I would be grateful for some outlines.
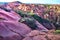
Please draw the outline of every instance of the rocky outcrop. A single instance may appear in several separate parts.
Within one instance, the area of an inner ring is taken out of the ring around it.
[[[47,33],[35,30],[34,30],[32,31],[28,34],[27,35],[23,40],[60,40],[60,36],[58,35],[56,35],[50,32],[53,32],[51,31]]]
[[[43,13],[48,10],[45,10],[45,6],[42,5],[29,4],[29,5],[28,4],[24,4],[17,1],[17,2],[12,2],[5,5],[0,6],[0,40],[60,40],[60,34],[54,34],[54,31],[55,31],[55,26],[49,21],[43,18],[43,16],[42,15],[45,15]],[[35,13],[34,14],[31,14],[30,15],[27,12]],[[18,21],[22,18],[22,20],[23,22]],[[19,11],[24,10],[22,12]],[[34,14],[37,14],[37,15],[34,15]],[[24,17],[25,19],[23,19]],[[25,18],[26,15],[26,18]],[[23,14],[23,13],[25,13]],[[40,16],[42,16],[40,17]],[[18,11],[18,12],[17,12]],[[20,14],[21,13],[21,14]],[[34,15],[34,16],[33,15]],[[34,29],[33,29],[34,28]]]
[[[20,40],[25,37],[25,35],[29,33],[31,30],[29,27],[22,23],[15,22],[11,21],[0,21],[0,40]]]

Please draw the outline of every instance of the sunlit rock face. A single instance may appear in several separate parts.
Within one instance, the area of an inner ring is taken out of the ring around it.
[[[17,21],[21,18],[18,14],[13,11],[9,12],[6,11],[2,9],[0,9],[0,18],[7,19],[5,20],[9,20],[12,21],[10,20],[15,21],[13,20]]]
[[[21,2],[17,1],[13,2],[8,3],[8,6],[12,7],[10,8],[15,8],[19,6],[21,4],[23,4]]]

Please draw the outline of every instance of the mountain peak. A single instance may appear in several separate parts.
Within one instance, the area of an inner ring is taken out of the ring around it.
[[[15,2],[11,2],[14,3],[23,3],[19,1],[13,1]]]

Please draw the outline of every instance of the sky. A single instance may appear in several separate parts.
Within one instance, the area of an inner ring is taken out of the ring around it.
[[[19,1],[25,3],[37,3],[48,4],[60,4],[60,0],[0,0],[0,2],[8,2]]]

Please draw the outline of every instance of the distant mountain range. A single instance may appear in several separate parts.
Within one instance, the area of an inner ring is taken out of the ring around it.
[[[2,4],[6,4],[11,2],[0,2],[0,6]],[[21,3],[23,2],[15,1],[13,2],[16,3]]]
[[[25,3],[18,1],[14,1],[14,3],[18,3],[23,4],[21,3],[26,4],[38,4],[38,3]],[[2,4],[7,4],[12,2],[0,2],[0,6]],[[52,5],[60,5],[60,4],[49,4]],[[42,3],[39,3],[39,5],[40,4]],[[48,3],[47,5],[49,5]]]
[[[0,4],[7,4],[9,2],[0,2]]]

